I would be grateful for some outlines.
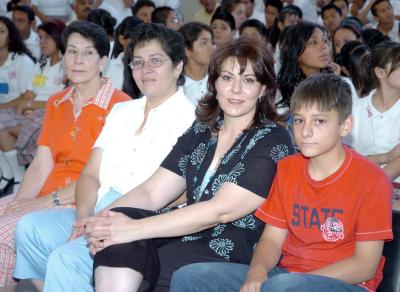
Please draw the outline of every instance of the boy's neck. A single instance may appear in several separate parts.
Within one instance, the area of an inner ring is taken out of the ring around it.
[[[307,170],[309,175],[313,180],[320,181],[328,177],[337,171],[341,166],[345,160],[346,156],[346,152],[343,145],[339,142],[335,147],[326,153],[316,157],[310,158],[308,170]]]

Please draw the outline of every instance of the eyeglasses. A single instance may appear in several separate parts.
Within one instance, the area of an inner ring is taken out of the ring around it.
[[[168,58],[163,59],[159,57],[152,57],[148,59],[147,64],[150,68],[155,68],[159,67],[165,62],[169,60]],[[129,62],[129,68],[130,66],[131,70],[139,70],[143,68],[146,62],[143,59],[139,58],[134,58],[130,64]]]

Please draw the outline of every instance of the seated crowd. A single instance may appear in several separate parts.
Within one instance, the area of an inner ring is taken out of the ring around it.
[[[369,0],[350,3],[346,0],[289,1],[283,0],[198,0],[200,7],[191,21],[184,22],[181,8],[191,1],[111,0],[0,0],[0,292],[15,292],[21,280],[30,281],[37,291],[243,291],[376,291],[382,281],[385,258],[382,254],[384,242],[393,240],[392,209],[400,209],[400,7],[390,0]]]

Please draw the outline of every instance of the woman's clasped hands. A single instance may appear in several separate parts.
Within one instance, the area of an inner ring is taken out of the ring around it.
[[[105,248],[112,245],[130,242],[138,239],[135,236],[135,225],[137,225],[137,220],[132,219],[122,213],[107,210],[103,210],[92,217],[81,220],[78,224],[83,226],[77,226],[77,222],[74,228],[81,227],[84,229],[83,233],[86,238],[89,245],[90,252],[94,255]]]

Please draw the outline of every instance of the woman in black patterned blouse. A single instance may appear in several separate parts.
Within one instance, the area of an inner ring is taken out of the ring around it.
[[[196,110],[197,119],[179,139],[158,170],[145,182],[118,200],[107,210],[85,222],[85,228],[91,252],[95,255],[94,273],[96,291],[168,290],[172,273],[181,266],[191,263],[209,261],[228,261],[248,263],[255,245],[264,225],[251,214],[263,201],[267,195],[275,174],[277,161],[294,152],[288,132],[277,123],[283,119],[276,112],[274,104],[276,85],[272,57],[262,45],[249,40],[237,40],[216,51],[209,66],[208,93],[200,102]],[[163,208],[186,190],[187,196],[187,206],[175,209]]]

